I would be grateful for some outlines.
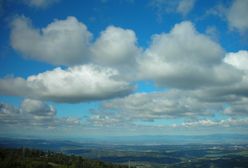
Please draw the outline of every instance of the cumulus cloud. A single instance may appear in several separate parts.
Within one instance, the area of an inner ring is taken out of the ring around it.
[[[59,1],[60,0],[23,0],[24,2],[25,3],[30,6],[36,7],[39,8],[44,8],[49,6]]]
[[[198,118],[198,116],[212,116],[215,112],[219,112],[223,110],[223,107],[221,103],[207,102],[202,101],[195,97],[193,93],[186,91],[174,90],[169,91],[161,93],[139,93],[133,94],[123,98],[116,99],[103,103],[100,109],[96,109],[92,111],[91,122],[104,125],[105,124],[109,125],[113,124],[134,123],[138,121],[151,122],[157,119],[162,119],[185,118]]]
[[[53,70],[44,72],[39,74],[30,76],[26,79],[18,77],[8,77],[0,79],[0,93],[3,95],[7,95],[20,96],[32,98],[36,98],[44,100],[49,100],[57,102],[70,102],[68,103],[105,99],[123,96],[128,94],[134,89],[127,82],[115,79],[114,78],[118,75],[118,71],[110,68],[106,68],[89,64],[91,65],[85,65],[72,67],[65,69],[57,68]]]
[[[129,29],[123,29],[119,27],[111,26],[110,26],[105,29],[107,30],[102,31],[100,36],[91,47],[92,57],[92,61],[97,64],[111,67],[117,69],[122,74],[121,78],[127,80],[132,80],[136,78],[137,64],[137,60],[142,54],[142,49],[140,49],[137,45],[137,39],[134,31],[133,31]]]
[[[86,127],[119,126],[127,128],[136,127],[138,122],[150,122],[161,119],[173,119],[178,118],[198,120],[199,116],[211,117],[216,113],[221,113],[226,116],[234,117],[247,114],[246,108],[248,93],[247,51],[240,51],[236,53],[226,53],[219,44],[208,36],[197,31],[192,23],[187,21],[176,24],[170,32],[153,35],[151,45],[145,50],[138,47],[135,33],[131,30],[113,26],[107,27],[94,42],[90,40],[92,36],[85,25],[72,16],[64,20],[56,20],[43,29],[35,29],[26,17],[18,17],[12,23],[11,42],[13,47],[28,58],[39,60],[58,65],[71,65],[66,69],[58,68],[25,78],[19,77],[8,77],[0,79],[0,94],[18,96],[51,101],[72,103],[117,98],[108,101],[104,101],[101,107],[92,110],[92,114],[87,119]],[[56,109],[37,100],[25,99],[19,109],[6,105],[2,105],[2,115],[8,114],[20,116],[23,112],[36,120],[47,120],[55,117]],[[162,93],[138,93],[129,95],[134,89],[127,81],[138,81],[141,80],[152,80],[159,86],[169,88],[169,91]],[[219,121],[207,119],[191,122],[186,122],[181,126],[190,127],[199,125],[203,126],[238,125],[239,121]],[[64,122],[78,123],[78,120],[67,118]],[[207,33],[214,34],[215,29],[208,29]],[[72,67],[75,64],[84,64]]]
[[[102,33],[101,31],[101,35],[96,41],[92,48],[93,54],[95,58],[95,60],[98,64],[111,65],[116,65],[131,64],[135,62],[135,59],[137,55],[139,55],[140,50],[136,45],[137,41],[135,33],[132,30],[119,28],[120,27],[109,26]]]
[[[11,44],[13,48],[27,58],[41,61],[56,65],[67,65],[67,66],[84,64],[89,62],[101,65],[117,68],[123,72],[128,69],[132,69],[135,65],[137,57],[141,54],[141,49],[137,47],[137,39],[134,31],[127,29],[123,29],[119,27],[111,26],[107,27],[106,30],[102,31],[100,36],[94,43],[92,40],[92,35],[88,30],[85,24],[81,23],[74,17],[69,16],[64,20],[55,20],[46,27],[41,29],[37,29],[33,27],[30,20],[25,17],[17,17],[12,21],[11,28]]]
[[[246,116],[248,112],[246,107],[248,102],[246,98],[236,99],[233,101],[228,103],[225,101],[216,101],[210,102],[199,98],[196,92],[192,91],[172,90],[162,93],[138,93],[122,98],[111,100],[103,103],[99,109],[95,109],[91,111],[92,114],[87,121],[93,126],[100,127],[126,127],[133,128],[141,126],[154,127],[152,126],[167,128],[165,127],[178,128],[187,128],[210,127],[214,128],[219,127],[238,127],[247,126],[248,120],[245,116]],[[174,121],[181,119],[181,123],[166,122],[167,119]],[[217,119],[214,117],[217,113],[223,116],[223,119]],[[163,122],[157,123],[156,120],[162,120]],[[245,118],[240,118],[242,116]],[[156,124],[151,124],[155,122]]]
[[[89,55],[89,43],[91,38],[91,34],[83,23],[79,22],[75,17],[68,17],[64,20],[56,20],[50,24],[46,27],[41,29],[36,29],[32,26],[31,22],[28,18],[24,17],[17,17],[12,21],[11,28],[11,44],[13,48],[22,53],[25,57],[37,60],[43,61],[57,65],[72,65],[87,62]]]
[[[80,124],[80,120],[75,118],[74,119],[70,118],[58,118],[56,115],[56,110],[54,107],[43,102],[38,100],[29,99],[25,99],[22,103],[20,107],[15,107],[11,105],[3,103],[0,103],[0,124],[2,128],[9,127],[19,128],[20,127],[34,127],[49,128],[61,126],[67,126],[76,125]]]
[[[197,93],[200,97],[204,98],[209,97],[206,99],[213,101],[224,101],[228,102],[239,101],[243,99],[243,97],[248,97],[248,73],[247,66],[248,62],[247,57],[248,59],[248,54],[246,50],[241,50],[237,52],[226,53],[226,55],[223,59],[223,61],[239,71],[240,72],[236,74],[241,76],[241,80],[237,80],[237,81],[229,85],[222,85],[220,86],[216,85],[212,87],[208,87],[204,89],[198,90]]]
[[[32,99],[25,99],[22,103],[20,109],[25,112],[31,114],[39,116],[54,116],[56,113],[56,111],[54,107],[52,106],[50,106],[41,101]]]
[[[246,51],[241,51],[237,53],[230,53],[225,56],[225,52],[218,43],[212,40],[207,36],[198,32],[192,23],[187,21],[177,24],[174,27],[170,32],[154,35],[150,46],[144,51],[137,46],[137,39],[135,34],[132,30],[111,26],[107,27],[94,42],[90,43],[89,39],[91,35],[87,30],[85,25],[77,21],[74,17],[69,17],[65,20],[57,20],[50,24],[40,32],[29,25],[27,19],[22,17],[17,19],[12,23],[19,25],[17,29],[26,30],[15,38],[19,40],[29,41],[27,37],[18,38],[22,34],[37,38],[37,43],[45,44],[52,39],[56,42],[70,34],[69,22],[79,30],[83,32],[76,37],[81,40],[80,35],[85,35],[82,41],[88,43],[82,51],[78,43],[74,42],[79,48],[77,57],[71,61],[69,48],[67,54],[61,53],[62,57],[55,53],[69,41],[74,39],[74,33],[71,39],[62,42],[54,43],[58,50],[54,47],[50,47],[46,50],[33,47],[28,50],[24,50],[21,52],[31,52],[32,58],[37,56],[37,59],[44,59],[48,62],[68,65],[73,62],[82,63],[88,60],[93,63],[112,68],[101,67],[91,64],[72,67],[64,70],[59,68],[36,75],[31,76],[26,79],[19,77],[9,77],[0,79],[1,85],[0,90],[2,95],[8,95],[21,96],[61,102],[76,102],[94,100],[99,100],[123,96],[131,92],[133,88],[125,81],[129,77],[128,81],[142,80],[146,79],[150,80],[154,80],[157,85],[165,87],[184,89],[194,89],[206,99],[210,99],[222,101],[228,99],[233,99],[234,96],[246,95],[247,85],[248,79],[244,72],[245,61],[241,61],[237,64],[236,58],[245,60]],[[28,46],[25,42],[20,42],[17,46],[22,49]],[[15,35],[15,28],[12,31],[12,42]],[[82,53],[88,53],[85,57],[81,57]],[[37,55],[38,51],[44,54]],[[44,57],[46,54],[51,56]],[[25,33],[27,29],[29,33]]]
[[[146,79],[152,79],[156,81],[158,85],[162,86],[182,88],[189,88],[189,89],[215,85],[227,85],[241,80],[241,76],[238,70],[227,64],[223,63],[222,59],[225,55],[225,53],[219,44],[213,41],[207,36],[196,31],[192,23],[187,21],[175,25],[173,29],[168,33],[163,33],[158,35],[154,35],[152,41],[151,46],[145,51],[144,58],[139,62],[141,75]]]
[[[219,126],[242,125],[243,122],[235,121],[234,120],[239,118],[241,116],[246,116],[248,112],[246,107],[248,102],[246,97],[240,94],[236,91],[230,92],[225,92],[226,90],[220,87],[218,87],[212,90],[210,89],[184,90],[178,90],[172,89],[166,92],[142,93],[137,93],[121,98],[110,100],[103,103],[99,108],[92,110],[92,114],[89,121],[92,125],[109,127],[110,126],[122,126],[128,124],[133,124],[140,125],[139,122],[147,124],[155,122],[156,124],[156,120],[178,119],[185,120],[183,127],[200,126]],[[216,113],[227,118],[231,118],[232,121],[217,121],[214,117]],[[207,117],[207,120],[202,120],[202,117]],[[230,86],[227,90],[227,91],[230,91]],[[243,90],[239,92],[243,93]]]

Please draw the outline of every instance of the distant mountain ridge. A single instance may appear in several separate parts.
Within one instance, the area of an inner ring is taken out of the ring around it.
[[[91,137],[79,138],[70,140],[56,139],[46,139],[30,138],[32,137],[26,138],[16,138],[0,137],[0,146],[15,147],[28,146],[32,148],[39,147],[43,148],[56,149],[60,148],[62,146],[68,146],[73,147],[71,146],[79,147],[83,144],[88,144],[86,145],[93,144],[91,145],[98,144],[108,144],[115,145],[113,144],[122,145],[141,145],[139,144],[148,145],[173,145],[196,144],[244,144],[248,143],[248,135],[234,134],[215,134],[211,135],[195,135],[191,136],[187,135],[159,135],[153,136],[149,135],[135,136],[123,136],[101,137]]]

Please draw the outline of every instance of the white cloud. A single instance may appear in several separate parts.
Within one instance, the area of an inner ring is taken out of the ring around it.
[[[100,115],[95,114],[97,115],[92,115],[88,120],[89,125],[99,127],[110,127],[123,125],[124,122],[126,122],[127,125],[129,123],[127,122],[118,118],[105,115],[99,114]]]
[[[93,54],[95,58],[95,60],[98,64],[111,65],[116,65],[131,64],[135,62],[136,55],[140,55],[139,54],[140,51],[136,45],[137,41],[135,33],[132,30],[119,28],[120,27],[108,26],[105,31],[101,32],[101,35],[96,41],[92,48]]]
[[[244,70],[248,70],[248,51],[242,50],[239,51],[235,53],[234,52],[228,53],[227,52],[225,59],[224,57],[224,62],[225,62],[237,68],[237,69]]]
[[[84,24],[80,22],[74,17],[68,17],[64,20],[55,20],[46,27],[41,29],[37,29],[32,26],[30,19],[23,17],[17,17],[12,21],[11,28],[11,44],[13,48],[21,53],[24,57],[45,62],[56,65],[78,65],[91,62],[100,65],[108,66],[116,68],[124,73],[125,71],[133,69],[135,67],[137,57],[141,54],[141,49],[137,47],[137,41],[135,33],[131,30],[113,26],[106,27],[106,30],[102,31],[100,36],[94,43],[92,40],[92,35]]]
[[[23,96],[25,97],[36,98],[44,100],[49,100],[59,102],[76,102],[96,100],[106,99],[116,97],[123,96],[128,94],[134,89],[128,83],[120,80],[113,79],[118,75],[118,71],[108,68],[101,67],[89,64],[91,65],[86,65],[71,67],[64,70],[60,68],[57,68],[51,71],[44,72],[37,75],[29,76],[26,80],[22,78],[16,78],[12,77],[0,79],[0,93],[6,95]]]
[[[207,126],[215,126],[219,123],[217,122],[212,120],[206,119],[204,120],[195,121],[191,122],[193,121],[189,122],[185,122],[181,124],[181,126],[188,127],[192,127]]]
[[[79,128],[78,133],[85,129],[89,131],[102,131],[107,128],[115,130],[121,128],[127,130],[132,130],[137,133],[137,130],[144,128],[144,130],[148,129],[157,133],[162,133],[165,129],[177,130],[177,128],[186,128],[188,129],[210,127],[214,128],[239,127],[247,126],[248,122],[248,118],[232,118],[219,120],[213,119],[199,119],[196,117],[190,119],[190,121],[186,121],[178,124],[172,123],[161,123],[160,125],[148,124],[146,125],[144,121],[152,121],[151,119],[163,119],[169,111],[165,111],[172,106],[183,104],[183,109],[191,108],[192,103],[196,103],[190,99],[184,102],[181,101],[186,98],[186,96],[181,100],[173,100],[175,103],[162,99],[165,97],[172,98],[174,93],[168,94],[155,93],[150,95],[142,94],[136,94],[130,97],[108,103],[104,105],[105,110],[111,110],[108,112],[104,111],[100,112],[95,111],[84,123],[81,123],[79,118],[66,117],[62,118],[57,116],[55,107],[52,106],[38,100],[26,99],[21,103],[20,107],[15,107],[11,105],[3,103],[0,103],[0,125],[1,127],[0,132],[5,130],[12,131],[14,130],[19,131],[26,130],[33,131],[39,128],[49,130],[51,129],[58,130],[60,134],[69,128]],[[155,104],[150,109],[154,108],[153,111],[143,111],[147,106],[142,108],[141,103],[148,103],[149,101]],[[119,112],[114,112],[112,107],[116,107],[120,105]],[[173,111],[170,115],[178,115],[176,111]],[[162,104],[155,101],[161,101],[164,106],[158,106]],[[200,111],[196,111],[191,114],[195,115]],[[145,100],[150,97],[152,99]],[[158,117],[160,112],[162,115]],[[140,123],[135,121],[143,121]],[[168,108],[163,110],[164,107]],[[208,108],[208,105],[204,106]],[[127,100],[131,102],[126,102]]]
[[[212,40],[209,36],[199,33],[191,22],[186,21],[175,25],[171,31],[153,36],[151,45],[144,51],[136,45],[137,39],[135,34],[132,30],[111,26],[107,27],[94,42],[90,42],[91,34],[84,25],[71,16],[64,20],[57,20],[40,30],[34,29],[28,22],[26,18],[18,18],[13,22],[12,39],[13,47],[30,58],[44,61],[55,64],[71,65],[92,62],[101,66],[89,64],[71,67],[66,69],[58,68],[26,78],[28,79],[11,77],[0,79],[0,94],[18,96],[58,102],[67,102],[71,103],[96,100],[101,100],[125,96],[129,94],[134,88],[125,81],[154,80],[157,85],[172,88],[166,93],[138,93],[125,97],[104,102],[102,107],[93,110],[92,114],[87,121],[94,126],[122,126],[141,121],[148,122],[159,119],[178,118],[197,118],[201,116],[210,116],[215,113],[221,112],[228,116],[246,115],[245,104],[240,100],[244,97],[248,97],[248,78],[246,64],[247,51],[240,51],[236,53],[228,53],[225,57],[225,52],[218,43]],[[20,109],[33,115],[35,114],[35,119],[43,119],[54,115],[53,108],[35,100],[26,99],[22,104]],[[185,125],[219,125],[211,120],[203,120],[196,123]],[[224,102],[229,103],[230,107],[224,109]],[[78,121],[73,119],[67,120],[73,123]],[[48,113],[42,117],[44,111]],[[71,46],[66,49],[66,45]]]
[[[41,116],[52,116],[56,114],[56,111],[54,107],[52,106],[50,106],[41,101],[32,99],[25,99],[22,103],[20,108],[22,112],[23,111],[34,115]]]
[[[198,97],[203,95],[198,95],[198,93],[194,91],[171,90],[163,93],[138,93],[125,97],[104,102],[100,108],[92,110],[92,113],[88,121],[88,125],[99,127],[123,127],[132,128],[146,126],[156,130],[156,127],[166,128],[170,127],[174,129],[181,128],[188,128],[193,130],[195,128],[205,128],[209,127],[213,128],[236,127],[248,126],[248,119],[245,117],[248,111],[246,107],[247,105],[247,98],[236,99],[232,102],[228,102],[228,108],[225,101],[214,101],[210,102]],[[216,119],[214,114],[220,114],[224,119]],[[179,124],[177,120],[183,120],[179,122]],[[208,119],[201,119],[204,117]],[[243,116],[243,118],[239,117]]]
[[[217,112],[223,111],[223,107],[222,103],[216,102],[205,102],[198,99],[192,92],[176,90],[171,90],[171,91],[160,93],[138,93],[127,96],[123,98],[114,99],[109,101],[104,102],[99,109],[94,109],[91,116],[90,120],[93,124],[100,125],[121,125],[129,123],[133,123],[141,121],[147,122],[151,122],[157,119],[190,118],[197,118],[200,116],[210,116]]]
[[[47,26],[46,28],[38,29],[33,28],[29,19],[24,17],[18,17],[14,19],[11,25],[11,44],[13,48],[22,53],[25,57],[37,60],[43,61],[57,65],[70,65],[82,63],[88,61],[89,53],[89,42],[91,38],[91,33],[87,29],[87,28],[84,24],[79,22],[75,17],[68,17],[64,20],[56,20]]]
[[[247,20],[248,12],[248,1],[246,0],[234,0],[231,6],[228,8],[226,16],[230,27],[239,30],[241,32],[247,32],[248,30],[248,18]]]
[[[241,76],[238,70],[227,64],[223,63],[222,59],[225,54],[223,50],[219,44],[213,41],[207,36],[197,32],[191,22],[183,22],[179,24],[176,24],[170,32],[166,34],[154,35],[153,37],[151,46],[146,50],[143,59],[139,62],[141,75],[146,79],[152,79],[156,81],[158,85],[162,86],[182,88],[197,88],[206,86],[223,85],[227,85],[241,80]]]
[[[214,120],[206,119],[195,121],[185,122],[181,124],[176,126],[177,127],[186,127],[190,128],[195,127],[226,127],[234,127],[247,126],[248,124],[248,118],[236,119],[229,118],[229,119],[218,120]]]
[[[243,92],[244,88],[242,86],[240,91],[234,90],[230,92],[231,85],[227,90],[227,91],[220,86],[213,89],[214,90],[208,89],[186,90],[188,91],[171,89],[167,92],[141,93],[137,93],[124,97],[103,102],[102,106],[92,110],[92,114],[89,121],[92,125],[109,127],[114,126],[121,126],[131,124],[135,124],[140,125],[139,122],[151,125],[157,124],[155,120],[163,120],[166,125],[166,119],[174,119],[191,120],[188,122],[183,126],[195,126],[199,125],[204,126],[223,126],[233,124],[228,121],[223,123],[218,122],[216,123],[214,118],[215,114],[219,114],[225,117],[232,117],[237,118],[241,116],[246,116],[248,112],[247,107],[248,100],[245,96],[238,93],[247,94]],[[207,117],[210,119],[198,122],[203,116]],[[240,122],[232,122],[238,126]]]
[[[240,51],[233,53],[234,52],[228,53],[226,53],[226,55],[223,59],[223,61],[239,71],[239,73],[235,73],[240,76],[241,76],[241,79],[236,81],[229,85],[219,85],[221,86],[216,85],[212,87],[206,87],[206,88],[199,91],[198,94],[202,96],[203,97],[210,97],[207,99],[214,101],[226,101],[228,102],[239,101],[244,97],[248,97],[248,71],[247,67],[248,61],[248,52],[244,50],[240,50]],[[229,73],[221,73],[224,74],[229,75]]]
[[[50,5],[59,1],[60,0],[23,0],[27,5],[39,8],[44,8]]]
[[[109,26],[103,32],[102,31],[100,36],[91,47],[92,55],[92,61],[97,64],[111,67],[116,69],[120,72],[121,76],[121,78],[130,81],[136,79],[137,71],[137,59],[142,55],[142,51],[141,49],[137,47],[137,40],[134,31],[128,29],[124,29],[117,27],[113,26]]]

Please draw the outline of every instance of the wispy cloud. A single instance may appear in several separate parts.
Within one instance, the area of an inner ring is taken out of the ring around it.
[[[155,9],[156,12],[158,16],[158,19],[161,20],[164,14],[169,13],[177,13],[185,17],[187,15],[193,10],[196,0],[150,0],[150,6]]]
[[[60,0],[22,0],[23,2],[32,7],[41,8],[45,8],[59,1]]]
[[[227,21],[228,24],[230,29],[239,31],[242,34],[246,34],[248,30],[248,22],[246,18],[246,17],[248,14],[247,10],[248,6],[248,2],[245,0],[234,0],[229,4],[223,4],[221,3],[212,8],[207,11],[207,15],[215,15]]]

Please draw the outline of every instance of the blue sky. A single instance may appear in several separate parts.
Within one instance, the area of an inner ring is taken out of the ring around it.
[[[226,133],[237,133],[246,134],[248,130],[248,67],[248,19],[248,0],[211,0],[207,1],[193,0],[93,0],[89,1],[43,0],[21,0],[17,2],[10,0],[2,0],[0,4],[0,68],[0,135],[5,136],[34,136],[69,137],[131,135],[203,134]]]

